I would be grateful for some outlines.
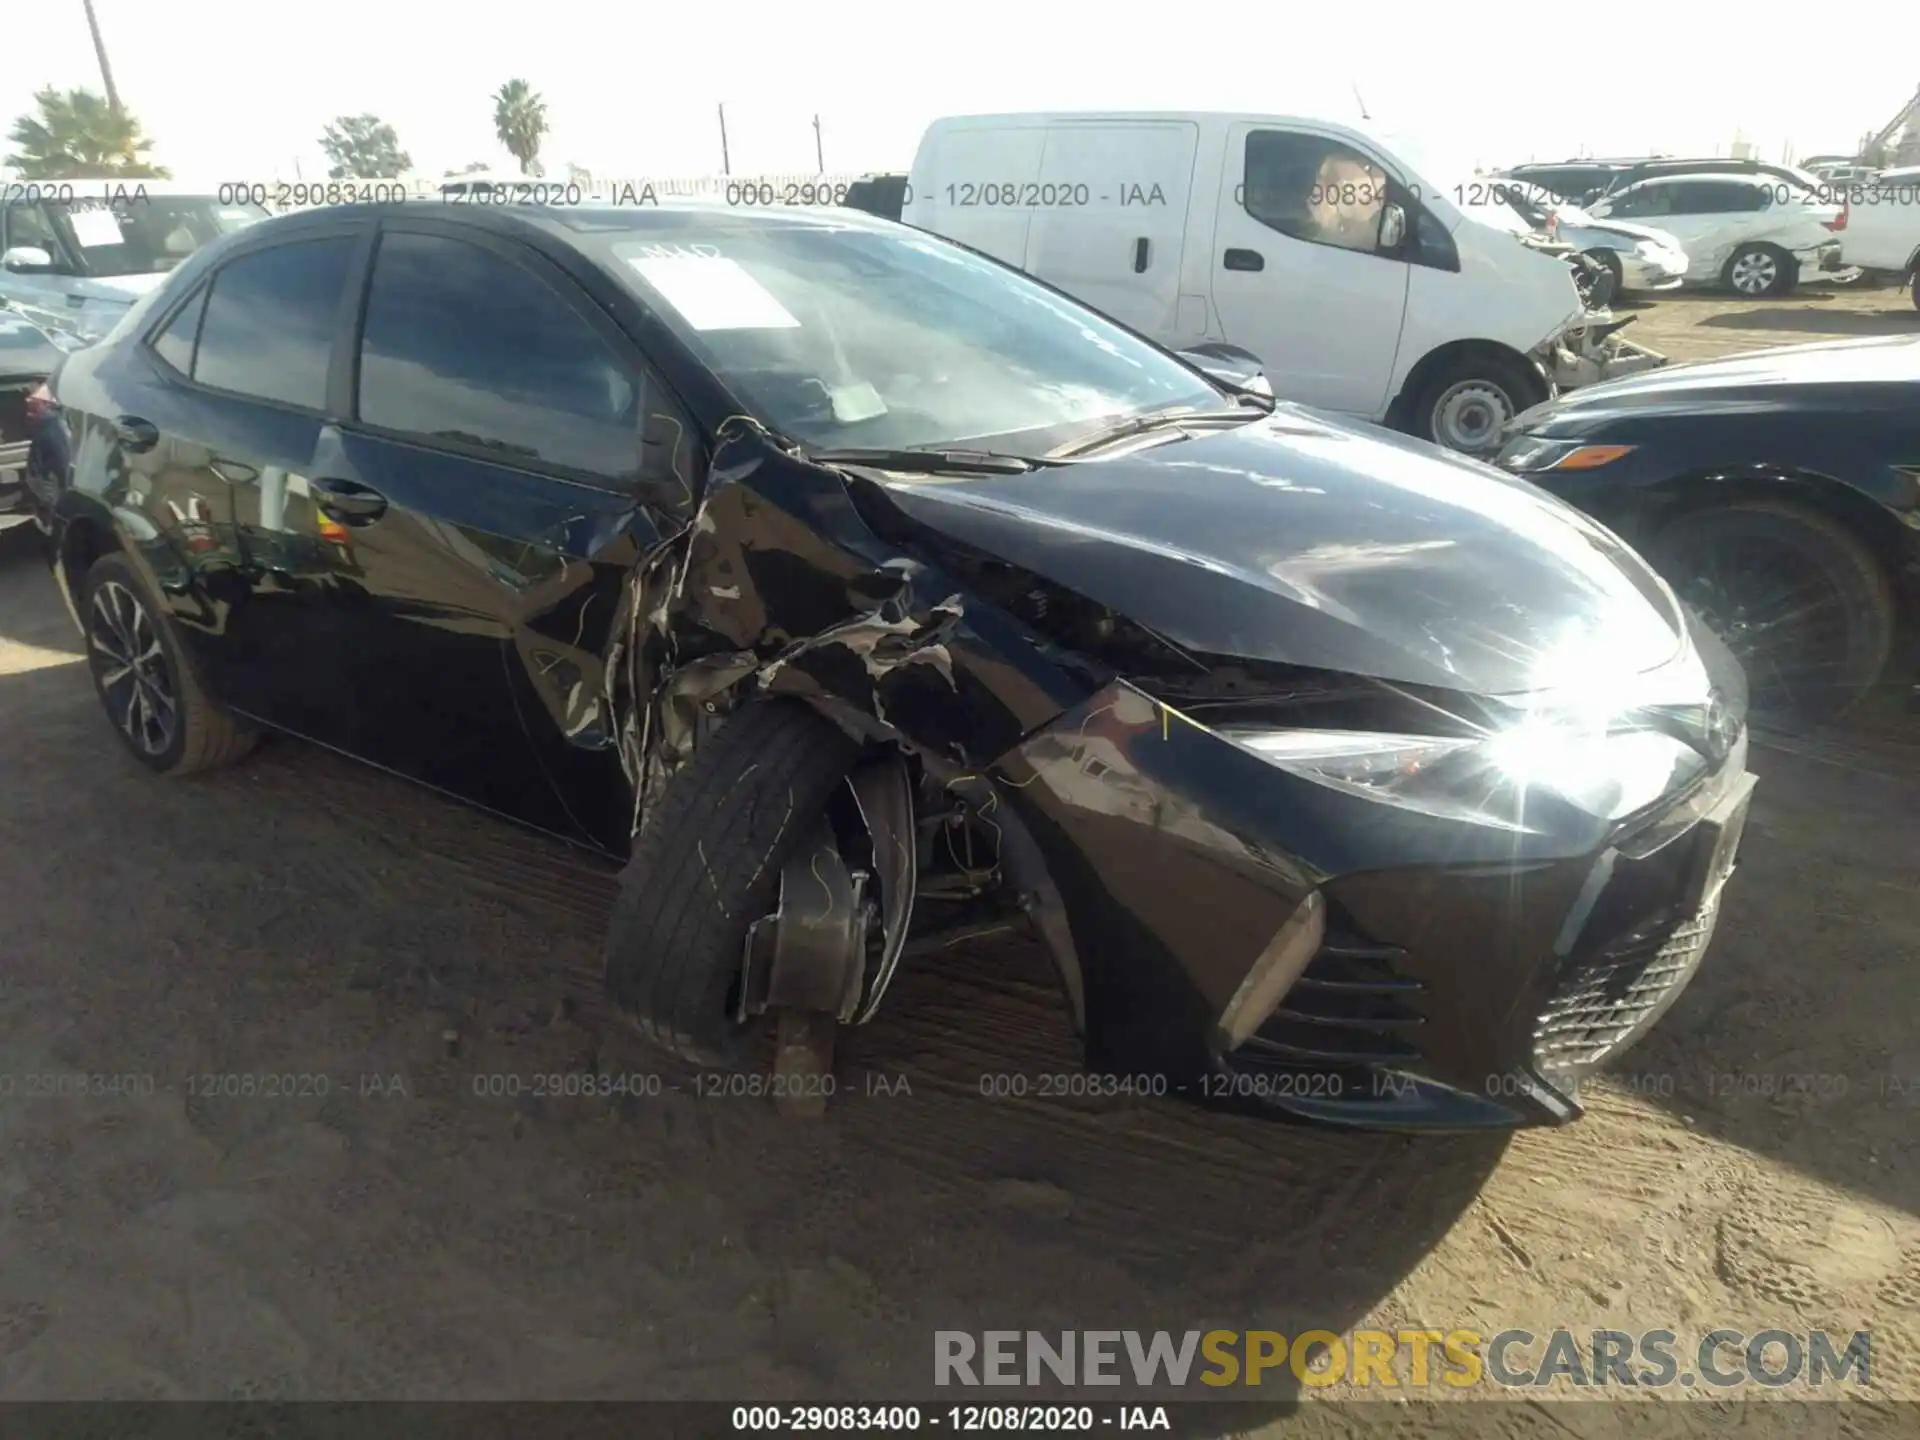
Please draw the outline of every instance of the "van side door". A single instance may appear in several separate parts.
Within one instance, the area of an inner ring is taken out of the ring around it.
[[[1057,122],[1047,132],[1039,179],[1022,197],[1031,211],[1023,268],[1135,330],[1174,347],[1206,339],[1206,297],[1197,295],[1182,314],[1181,277],[1199,130],[1192,121],[1118,122]]]
[[[916,155],[901,218],[905,223],[972,247],[1014,266],[1024,265],[1032,210],[1022,203],[1039,176],[1047,132],[1044,122],[1027,125],[943,125],[936,122],[924,137]]]
[[[1376,419],[1386,411],[1407,304],[1410,266],[1378,245],[1380,221],[1397,185],[1380,158],[1355,149],[1348,141],[1307,130],[1244,122],[1231,127],[1223,166],[1211,266],[1213,300],[1226,339],[1259,355],[1277,396],[1296,402]]]

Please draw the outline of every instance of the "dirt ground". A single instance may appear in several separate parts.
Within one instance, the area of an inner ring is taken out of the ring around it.
[[[1700,977],[1574,1127],[1494,1139],[1351,1136],[1214,1116],[1169,1103],[986,1099],[982,1074],[1072,1069],[1065,1015],[1030,947],[983,943],[903,974],[879,1019],[844,1048],[840,1101],[824,1122],[781,1121],[762,1100],[705,1097],[609,1018],[597,997],[598,933],[612,888],[603,865],[322,753],[273,743],[234,771],[192,782],[155,781],[122,755],[94,701],[70,623],[42,569],[9,546],[0,596],[0,1398],[932,1399],[933,1330],[1474,1328],[1873,1330],[1873,1398],[1920,1397],[1920,1041],[1913,1022],[1920,926],[1920,729],[1886,725],[1755,752],[1761,787],[1725,921]],[[1906,295],[1885,291],[1747,304],[1684,297],[1641,310],[1638,337],[1681,358],[1835,335],[1920,332]],[[1598,1408],[1503,1402],[1411,1421],[1370,1407],[1274,1408],[1293,1395],[1270,1386],[1234,1430],[1317,1434],[1606,1435]],[[615,1102],[486,1094],[585,1072],[636,1077]],[[291,1095],[207,1095],[218,1076],[276,1076]],[[1854,1403],[1855,1433],[1915,1423],[1887,1406]],[[74,1074],[125,1078],[102,1094],[60,1093]],[[1722,1409],[1692,1404],[1678,1424],[1705,1434]]]

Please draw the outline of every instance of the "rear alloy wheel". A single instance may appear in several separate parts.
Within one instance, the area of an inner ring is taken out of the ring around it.
[[[1498,451],[1506,425],[1519,413],[1544,397],[1544,387],[1528,378],[1519,365],[1489,356],[1461,360],[1446,366],[1424,386],[1413,409],[1413,433],[1447,449],[1486,459]]]
[[[1795,265],[1791,258],[1774,246],[1758,244],[1739,247],[1729,260],[1724,272],[1725,282],[1735,293],[1747,298],[1762,298],[1782,294],[1791,289],[1795,278]]]
[[[1851,531],[1817,511],[1786,503],[1756,501],[1703,510],[1686,515],[1655,537],[1648,552],[1682,599],[1723,639],[1747,673],[1754,719],[1786,729],[1836,717],[1863,698],[1877,682],[1891,653],[1898,607],[1886,574],[1875,556]]]
[[[229,763],[252,749],[257,736],[241,726],[206,694],[187,662],[164,612],[152,603],[134,567],[121,555],[100,558],[84,575],[80,615],[85,631],[90,669],[104,710],[131,754],[150,769],[163,774],[188,774]]]

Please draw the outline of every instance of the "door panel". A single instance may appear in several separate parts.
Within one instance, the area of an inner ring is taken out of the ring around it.
[[[1212,260],[1213,298],[1226,339],[1259,355],[1275,392],[1286,400],[1372,417],[1384,412],[1403,325],[1409,285],[1408,265],[1396,259],[1292,236],[1255,217],[1246,202],[1265,182],[1257,173],[1249,185],[1247,159],[1250,136],[1305,133],[1239,123],[1229,134]],[[1243,256],[1230,268],[1224,259],[1229,250],[1251,252],[1261,262],[1256,270]],[[1308,206],[1314,176],[1301,180],[1300,206]]]
[[[634,508],[627,497],[332,426],[323,435],[315,469],[320,480],[348,482],[385,498],[385,511],[374,519],[329,515],[317,486],[289,486],[282,528],[317,570],[300,584],[298,634],[310,657],[302,685],[288,688],[289,723],[315,738],[549,831],[598,841],[605,815],[576,815],[558,792],[532,731],[557,734],[554,710],[589,729],[607,730],[596,709],[601,679],[598,656],[614,601],[601,593],[617,578],[617,566],[588,562],[597,538],[618,533]],[[614,810],[624,806],[615,757],[609,748],[598,763]]]
[[[1038,186],[1020,198],[1032,202],[1024,268],[1117,320],[1166,344],[1192,344],[1205,338],[1205,316],[1192,334],[1181,333],[1179,288],[1198,134],[1196,124],[1180,122],[1148,124],[1057,125],[1048,130]]]

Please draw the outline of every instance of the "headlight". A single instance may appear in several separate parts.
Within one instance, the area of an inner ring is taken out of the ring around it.
[[[1354,732],[1224,730],[1226,737],[1290,773],[1335,789],[1424,814],[1522,833],[1536,833],[1541,809],[1564,803],[1605,822],[1621,819],[1648,807],[1705,770],[1705,758],[1677,738],[1649,729],[1608,730],[1605,719],[1539,711],[1500,731],[1472,738]]]
[[[1631,453],[1637,447],[1620,445],[1592,445],[1581,442],[1520,435],[1509,441],[1496,458],[1499,467],[1520,473],[1563,472],[1591,470],[1613,463]]]

